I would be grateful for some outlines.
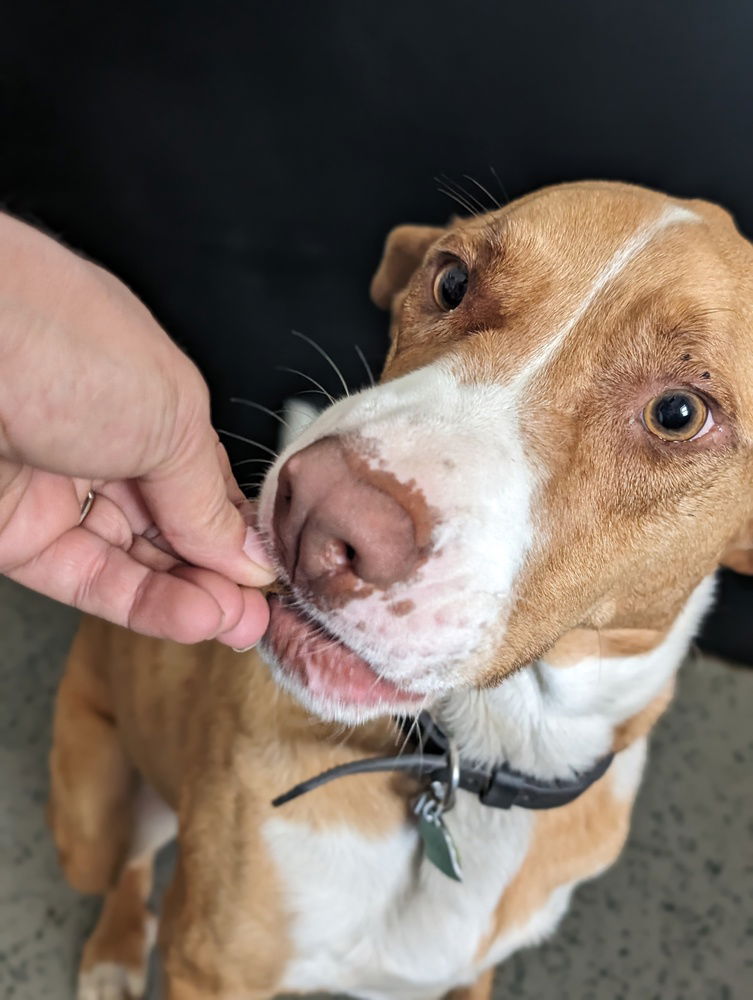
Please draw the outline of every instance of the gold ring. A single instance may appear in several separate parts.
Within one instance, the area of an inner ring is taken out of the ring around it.
[[[91,511],[96,495],[94,491],[90,488],[81,506],[80,516],[78,522],[78,526],[80,526]]]

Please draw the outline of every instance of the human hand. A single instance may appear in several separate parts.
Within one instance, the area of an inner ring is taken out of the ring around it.
[[[116,278],[26,225],[0,214],[0,573],[51,597],[143,633],[190,643],[212,637],[240,649],[252,645],[262,635],[268,620],[267,602],[256,588],[274,579],[258,536],[248,524],[252,513],[233,477],[225,453],[210,424],[208,390],[194,365],[169,339],[143,305]],[[96,497],[81,526],[78,521],[89,489]]]

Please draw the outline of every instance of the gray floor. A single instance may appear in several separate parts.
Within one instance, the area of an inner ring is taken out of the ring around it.
[[[683,669],[679,698],[656,734],[648,778],[642,791],[630,843],[619,863],[608,874],[578,891],[573,907],[553,941],[512,958],[498,973],[496,997],[544,1000],[718,1000],[753,997],[753,817],[750,774],[753,763],[753,671],[732,668],[717,661],[695,659]],[[93,901],[79,898],[61,882],[43,816],[52,697],[56,680],[76,618],[72,612],[0,580],[0,998],[10,1000],[65,1000],[72,997],[77,953],[94,913]]]

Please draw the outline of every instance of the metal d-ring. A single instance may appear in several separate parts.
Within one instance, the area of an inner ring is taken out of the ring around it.
[[[442,811],[445,812],[451,809],[455,805],[456,794],[460,780],[460,755],[456,741],[447,733],[448,779],[445,788],[445,793],[442,805]]]

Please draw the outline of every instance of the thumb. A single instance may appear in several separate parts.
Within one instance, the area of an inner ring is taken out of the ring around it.
[[[245,499],[233,478],[225,452],[207,418],[191,425],[182,437],[182,444],[163,463],[141,478],[139,482],[143,497],[160,532],[178,554],[192,564],[214,570],[241,585],[259,587],[272,582],[276,575],[259,534],[246,521],[241,512]]]

